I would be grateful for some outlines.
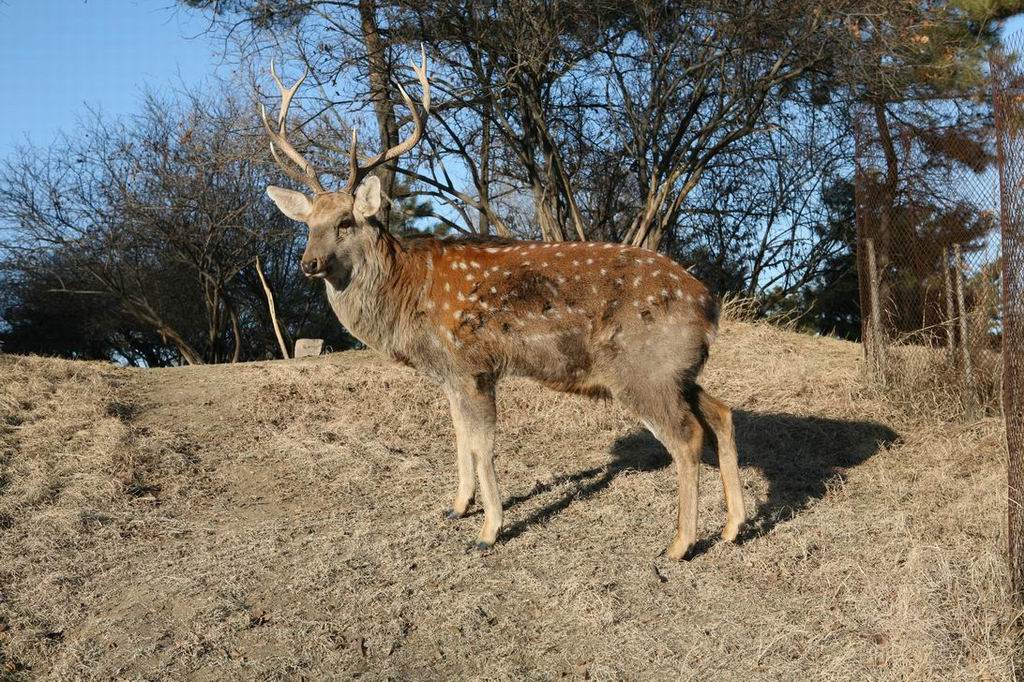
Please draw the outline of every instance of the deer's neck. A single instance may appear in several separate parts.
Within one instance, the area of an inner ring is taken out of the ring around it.
[[[423,259],[415,258],[404,249],[399,241],[389,236],[383,236],[368,241],[357,256],[348,285],[342,288],[328,280],[326,288],[328,299],[336,315],[349,332],[366,345],[380,352],[391,355],[404,353],[410,333],[408,326],[427,275]]]

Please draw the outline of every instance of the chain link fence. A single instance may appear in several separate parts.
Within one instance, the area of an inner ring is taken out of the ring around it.
[[[979,99],[966,102],[930,98],[862,107],[855,118],[856,163],[855,186],[858,261],[862,330],[872,382],[911,405],[953,416],[975,416],[998,412],[1001,359],[999,174],[994,133],[985,100]]]
[[[1009,497],[1008,518],[1009,555],[1014,591],[1024,602],[1024,65],[1021,60],[1024,55],[1024,35],[1018,33],[1008,42],[1006,51],[994,53],[991,61],[996,137],[997,162],[1001,191],[1000,216],[1002,243],[1002,311],[1003,409],[1006,425]]]
[[[854,118],[857,251],[863,341],[872,383],[903,404],[956,419],[1003,414],[1006,423],[1009,485],[1008,530],[1010,563],[1015,592],[1024,600],[1024,33],[1016,33],[991,55],[989,80],[973,98],[915,100],[864,106]]]

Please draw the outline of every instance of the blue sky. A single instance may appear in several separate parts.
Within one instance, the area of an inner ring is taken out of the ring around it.
[[[6,75],[0,84],[4,94],[0,114],[0,160],[28,140],[37,145],[48,145],[61,129],[72,130],[89,105],[109,114],[122,115],[137,112],[145,88],[165,92],[170,89],[198,86],[217,76],[230,76],[230,66],[222,61],[223,41],[205,33],[207,24],[202,14],[181,9],[174,0],[0,0],[0,62]],[[1005,29],[1007,34],[1024,27],[1024,20],[1016,16]]]
[[[29,138],[35,144],[48,145],[60,129],[72,130],[88,104],[110,114],[129,114],[138,110],[145,88],[160,90],[199,85],[216,74],[228,75],[230,69],[219,57],[224,42],[204,33],[206,24],[200,14],[177,9],[172,0],[0,0],[0,61],[5,75],[0,86],[4,94],[0,114],[0,160]]]

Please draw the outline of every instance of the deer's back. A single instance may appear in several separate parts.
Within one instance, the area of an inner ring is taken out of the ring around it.
[[[457,369],[469,372],[496,372],[528,376],[561,390],[601,395],[627,375],[649,377],[660,372],[697,374],[717,325],[717,304],[704,285],[672,260],[648,250],[614,244],[587,242],[547,243],[540,242],[482,243],[437,242],[429,254],[428,276],[423,305],[431,332],[437,334]]]

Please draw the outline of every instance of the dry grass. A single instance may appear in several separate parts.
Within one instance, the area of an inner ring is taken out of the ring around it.
[[[709,452],[701,473],[701,556],[678,565],[658,555],[673,533],[675,482],[664,451],[617,406],[560,396],[517,381],[506,383],[499,402],[499,474],[508,525],[497,548],[483,556],[466,549],[482,517],[447,522],[440,516],[455,488],[453,437],[443,396],[411,371],[385,365],[370,353],[345,353],[318,360],[135,372],[64,361],[0,358],[0,663],[11,677],[262,679],[325,677],[507,679],[535,678],[836,679],[1013,679],[1024,641],[1005,598],[1005,465],[999,421],[948,424],[862,389],[859,346],[733,321],[724,324],[703,384],[736,407],[742,474],[754,518],[741,546],[713,542],[724,521],[721,485]]]
[[[954,421],[972,420],[978,415],[997,416],[1001,414],[1001,388],[1002,357],[1000,352],[977,348],[972,352],[972,382],[967,381],[958,357],[956,361],[951,361],[944,348],[907,343],[887,346],[884,364],[874,376],[865,376],[866,383],[872,384],[879,395],[900,406],[908,417]]]

